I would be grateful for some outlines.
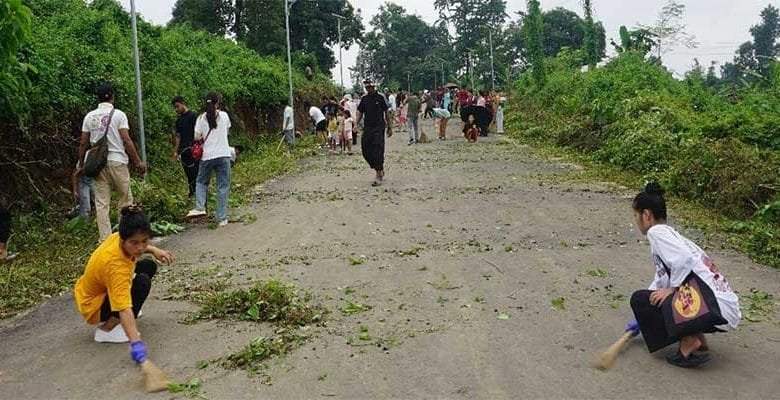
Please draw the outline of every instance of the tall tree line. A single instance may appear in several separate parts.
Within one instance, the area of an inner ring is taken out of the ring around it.
[[[218,35],[230,36],[262,55],[284,56],[286,49],[285,22],[285,0],[176,0],[173,11],[172,25],[186,23],[195,28],[202,29]],[[329,0],[325,1],[297,0],[290,9],[290,38],[292,50],[297,53],[299,60],[313,57],[316,62],[310,66],[328,75],[337,62],[330,47],[339,43],[338,18],[333,14],[345,17],[341,22],[341,37],[343,46],[348,47],[362,36],[364,28],[360,11],[355,9],[347,0]]]
[[[505,86],[523,71],[533,66],[534,53],[526,34],[531,20],[528,13],[520,13],[514,17],[507,15],[506,0],[435,0],[434,5],[438,13],[438,20],[428,23],[418,16],[410,14],[402,6],[389,2],[381,6],[378,14],[370,21],[369,32],[363,37],[357,65],[353,68],[354,76],[371,74],[386,86],[417,89],[430,88],[451,81],[467,86],[490,88],[494,77],[497,87]],[[599,62],[605,55],[605,33],[602,25],[589,19],[583,19],[577,13],[561,8],[543,12],[539,9],[542,30],[539,35],[542,45],[539,57],[553,57],[563,48],[582,52],[582,65]],[[491,72],[491,43],[493,60]],[[590,47],[585,51],[587,42]]]

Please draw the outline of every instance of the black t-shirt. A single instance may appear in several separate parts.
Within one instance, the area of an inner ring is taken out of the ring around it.
[[[180,138],[180,142],[177,150],[179,153],[184,149],[191,146],[194,139],[194,130],[197,118],[197,114],[192,111],[188,111],[178,116],[176,123],[175,129]]]
[[[338,104],[334,103],[327,103],[321,107],[321,110],[326,117],[330,113],[336,116],[336,114],[338,110]]]
[[[365,95],[358,106],[358,111],[364,114],[365,127],[376,127],[385,126],[385,113],[389,108],[389,107],[384,97],[377,92],[373,94]]]

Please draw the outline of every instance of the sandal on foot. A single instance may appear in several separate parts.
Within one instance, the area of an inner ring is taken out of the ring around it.
[[[371,183],[371,186],[376,187],[377,187],[381,185],[381,181],[376,181],[376,180]]]
[[[706,363],[710,360],[710,356],[706,354],[700,354],[692,353],[686,358],[682,355],[679,349],[677,352],[666,357],[667,362],[678,367],[685,368],[692,368],[697,367]]]

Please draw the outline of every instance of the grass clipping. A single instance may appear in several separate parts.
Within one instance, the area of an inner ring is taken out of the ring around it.
[[[257,322],[271,322],[283,326],[304,326],[321,322],[327,311],[323,307],[316,305],[310,305],[311,296],[307,294],[300,296],[294,286],[275,280],[271,280],[263,282],[259,282],[252,288],[211,294],[202,299],[202,307],[200,311],[190,314],[185,318],[184,323],[194,323],[200,320],[219,319],[233,319]]]

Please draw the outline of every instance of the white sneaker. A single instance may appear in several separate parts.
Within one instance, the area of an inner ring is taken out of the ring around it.
[[[122,324],[117,324],[109,333],[99,328],[96,329],[94,337],[94,340],[99,343],[126,343],[130,341],[126,334],[121,325]]]
[[[219,227],[224,227],[228,225],[228,220],[227,219],[220,221],[218,224]]]
[[[188,218],[194,217],[205,216],[206,214],[207,213],[203,210],[202,210],[193,209],[189,211],[187,215]]]

